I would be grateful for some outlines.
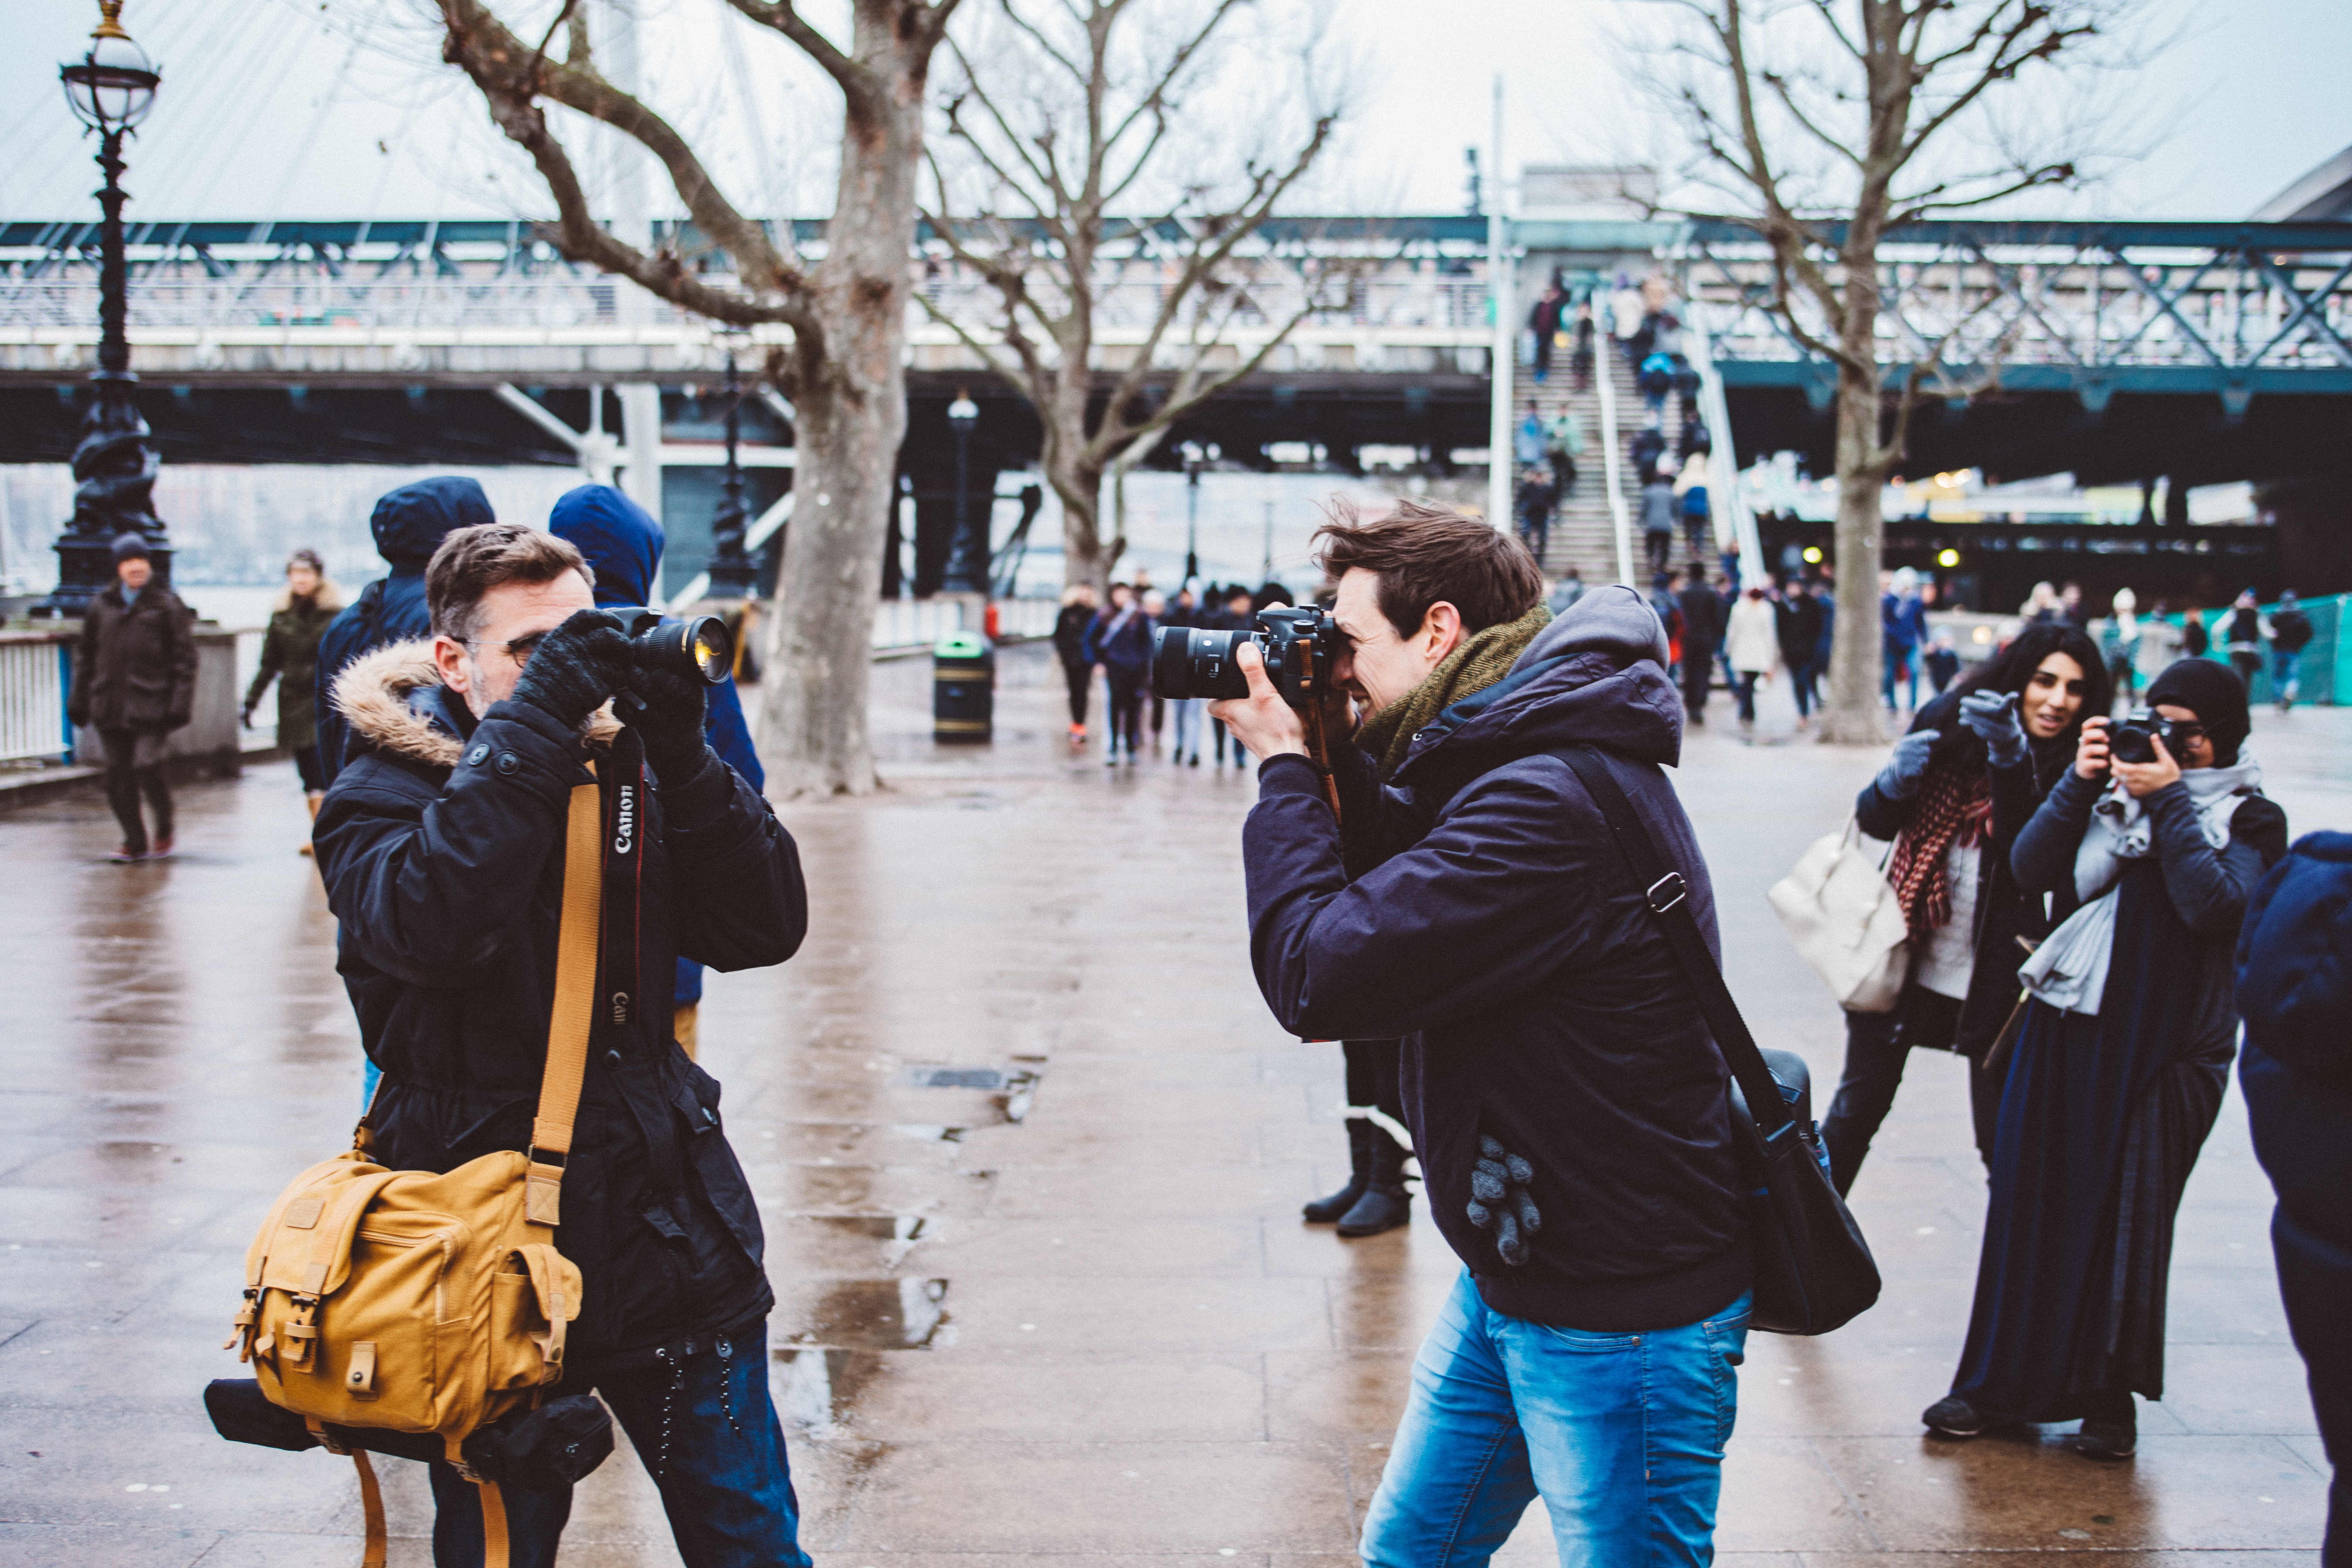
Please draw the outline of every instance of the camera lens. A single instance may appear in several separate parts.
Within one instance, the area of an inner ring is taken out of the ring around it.
[[[712,685],[721,684],[731,673],[733,643],[723,621],[714,616],[696,616],[668,625],[655,624],[633,637],[635,659],[644,668],[666,670]],[[646,616],[631,621],[633,627],[644,626]]]
[[[1155,633],[1152,674],[1153,693],[1166,700],[1244,697],[1248,694],[1247,679],[1232,657],[1241,640],[1251,634],[1241,631],[1163,626]]]

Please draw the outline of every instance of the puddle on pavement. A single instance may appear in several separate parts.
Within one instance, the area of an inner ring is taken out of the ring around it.
[[[829,1233],[846,1241],[869,1240],[881,1244],[877,1249],[882,1268],[896,1269],[929,1228],[926,1217],[913,1215],[798,1215],[794,1220]]]
[[[944,1279],[839,1279],[826,1284],[808,1313],[808,1327],[793,1336],[789,1348],[877,1351],[928,1349],[947,1318],[943,1303],[949,1282]]]
[[[781,1416],[788,1426],[818,1437],[836,1435],[847,1421],[861,1392],[883,1368],[883,1358],[876,1353],[841,1350],[782,1348],[774,1351],[773,1395]]]
[[[1005,1122],[1023,1122],[1033,1105],[1047,1058],[1042,1056],[1015,1055],[1009,1068],[916,1064],[902,1068],[897,1080],[903,1088],[988,1091],[992,1106]]]

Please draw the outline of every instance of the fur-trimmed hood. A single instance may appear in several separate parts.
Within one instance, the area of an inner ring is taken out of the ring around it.
[[[464,739],[452,731],[427,708],[421,709],[413,700],[416,693],[443,686],[428,637],[389,645],[354,659],[333,682],[333,703],[354,732],[371,746],[438,768],[454,768],[464,754]],[[581,729],[593,746],[608,746],[620,727],[607,705],[590,716]]]
[[[338,586],[330,579],[322,578],[319,587],[310,597],[313,614],[331,615],[344,608],[345,602]],[[280,589],[273,603],[273,613],[282,614],[293,608],[294,597],[290,585]]]

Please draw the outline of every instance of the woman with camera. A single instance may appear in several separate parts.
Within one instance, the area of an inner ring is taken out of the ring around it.
[[[1924,1413],[1924,1424],[1943,1436],[1964,1438],[1999,1424],[2084,1421],[2068,1446],[2093,1458],[2124,1459],[2136,1449],[2135,1394],[2161,1397],[2166,1293],[2175,1215],[2188,1177],[2221,1101],[2238,1027],[2232,956],[2251,889],[2286,849],[2285,814],[2260,794],[2261,769],[2244,747],[2250,726],[2246,689],[2233,672],[2213,660],[2183,659],[2150,685],[2147,710],[2117,726],[2095,715],[2084,724],[2074,765],[2017,837],[2011,864],[2028,893],[2050,893],[2060,922],[2020,972],[2030,993],[2000,1106],[1985,1232],[1970,1327],[1951,1394]]]
[[[1972,1119],[1979,1152],[1990,1165],[2002,1081],[1987,1060],[2018,1002],[2019,941],[2042,932],[2041,901],[2021,889],[2008,865],[2011,844],[2070,763],[2084,715],[2108,711],[2105,666],[2090,638],[2069,627],[2029,626],[2000,653],[1920,710],[1886,767],[1855,801],[1861,832],[1894,844],[1889,868],[1910,933],[1912,970],[1895,1005],[1885,1013],[1848,1012],[1845,1068],[1822,1132],[1835,1185],[1847,1192],[1897,1091],[1908,1053],[1916,1047],[1957,1051],[1969,1058]]]

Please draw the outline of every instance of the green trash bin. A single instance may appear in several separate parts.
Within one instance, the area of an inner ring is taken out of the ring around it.
[[[934,647],[934,741],[944,743],[987,743],[992,739],[992,711],[995,667],[993,647],[981,635],[959,631],[941,637]]]

